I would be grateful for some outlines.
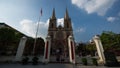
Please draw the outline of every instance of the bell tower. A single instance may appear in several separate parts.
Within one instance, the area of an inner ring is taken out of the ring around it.
[[[66,12],[64,18],[64,26],[65,30],[69,30],[67,31],[71,30],[70,31],[72,30],[71,21],[71,20],[68,14],[68,10],[66,8]]]
[[[50,29],[47,31],[51,30],[55,30],[56,28],[56,18],[55,13],[55,9],[53,9],[53,12],[51,17],[50,20],[48,29]]]
[[[55,9],[53,9],[52,16],[50,17],[48,30],[48,35],[50,35],[53,40],[55,34],[56,28],[56,18],[55,13]]]
[[[69,16],[67,8],[65,13],[64,20],[64,29],[66,33],[66,38],[68,38],[68,36],[71,36],[69,35],[73,36],[73,31],[71,22],[71,18]]]

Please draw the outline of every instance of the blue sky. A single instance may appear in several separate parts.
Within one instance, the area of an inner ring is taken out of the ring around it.
[[[66,8],[68,9],[69,15],[71,19],[73,26],[75,40],[78,42],[82,41],[85,42],[89,41],[93,36],[97,34],[101,34],[104,31],[112,31],[116,33],[120,33],[120,0],[0,0],[0,22],[4,22],[9,25],[18,30],[24,33],[29,36],[35,37],[37,23],[38,21],[39,16],[40,18],[40,22],[38,36],[45,38],[47,35],[47,29],[50,16],[51,18],[53,8],[55,8],[56,15],[58,24],[60,24],[60,22],[63,22],[63,16],[64,18]],[[40,15],[40,11],[41,7],[43,12],[41,18]]]

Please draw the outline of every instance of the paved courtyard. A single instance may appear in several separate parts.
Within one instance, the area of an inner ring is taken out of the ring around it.
[[[0,68],[120,68],[120,67],[112,67],[98,66],[88,66],[78,65],[74,66],[71,64],[61,64],[55,63],[51,63],[46,65],[41,64],[35,65],[30,64],[26,65],[16,64],[0,64]]]

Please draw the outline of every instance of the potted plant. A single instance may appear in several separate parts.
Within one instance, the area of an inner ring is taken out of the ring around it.
[[[96,58],[92,58],[92,61],[94,65],[98,66],[98,63]]]
[[[87,64],[87,59],[86,58],[82,58],[82,61],[83,65],[87,65],[88,63]]]
[[[28,59],[28,57],[24,57],[23,59],[22,57],[22,64],[24,65],[28,64],[29,57]]]
[[[33,65],[37,65],[38,63],[38,56],[37,58],[36,56],[32,58],[32,63]]]

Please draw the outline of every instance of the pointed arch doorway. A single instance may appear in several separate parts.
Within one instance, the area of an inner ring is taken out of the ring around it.
[[[69,55],[68,57],[69,53],[67,44],[65,40],[56,40],[56,44],[55,51],[56,51],[55,56],[55,61],[58,62],[69,62]]]

